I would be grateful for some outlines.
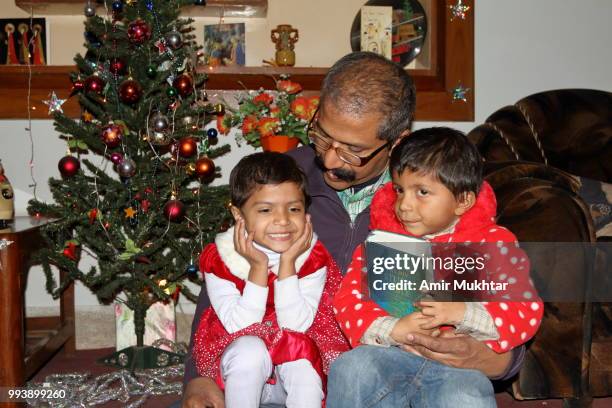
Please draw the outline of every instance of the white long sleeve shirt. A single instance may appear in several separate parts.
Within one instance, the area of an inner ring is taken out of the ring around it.
[[[250,269],[248,261],[235,251],[233,244],[233,227],[227,231],[218,235],[215,240],[220,256],[233,275],[246,281],[242,295],[233,282],[221,278],[211,273],[205,273],[206,288],[212,306],[224,327],[230,334],[245,328],[252,324],[262,322],[265,313],[269,287],[262,287],[247,280]],[[279,327],[301,332],[305,332],[313,323],[324,287],[328,271],[324,267],[300,279],[295,275],[283,279],[274,281],[274,304]],[[255,244],[258,249],[267,254],[269,261],[269,268],[272,273],[278,274],[279,254]],[[317,239],[314,235],[310,248],[296,260],[296,272],[300,269],[308,257]]]

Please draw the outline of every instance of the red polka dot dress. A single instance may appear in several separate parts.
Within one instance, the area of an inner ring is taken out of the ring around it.
[[[451,233],[439,235],[429,241],[436,243],[482,243],[486,262],[487,280],[495,282],[507,282],[506,290],[493,297],[494,301],[486,301],[480,302],[492,318],[499,336],[498,340],[489,340],[485,343],[495,351],[501,353],[523,344],[534,336],[541,322],[543,311],[543,304],[529,278],[529,261],[524,251],[519,248],[516,238],[509,230],[495,224],[496,202],[494,193],[490,185],[484,182],[474,206],[461,217]],[[334,311],[341,328],[353,347],[358,346],[364,333],[375,320],[389,314],[364,296],[363,289],[367,286],[362,280],[365,263],[364,246],[360,245],[354,252],[353,258],[334,301]],[[403,226],[395,216],[394,207],[396,196],[391,183],[388,183],[377,192],[372,201],[370,230],[378,229],[408,235]]]

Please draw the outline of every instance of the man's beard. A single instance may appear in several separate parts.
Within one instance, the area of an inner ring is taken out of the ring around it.
[[[340,180],[344,181],[349,183],[355,181],[356,175],[354,171],[349,170],[340,168],[334,169],[327,169],[324,165],[323,161],[320,156],[316,155],[315,160],[316,165],[324,172],[330,171],[332,174]]]

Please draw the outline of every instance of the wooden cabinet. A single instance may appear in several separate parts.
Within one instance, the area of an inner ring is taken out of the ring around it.
[[[25,319],[24,297],[28,271],[32,263],[32,255],[44,242],[38,230],[51,220],[25,216],[17,216],[8,229],[0,231],[0,239],[10,242],[7,248],[0,249],[0,269],[2,280],[0,287],[0,332],[2,336],[0,343],[0,387],[23,387],[30,378],[61,348],[70,353],[75,351],[74,284],[69,284],[60,297],[60,317],[42,317]],[[7,403],[7,407],[18,407],[23,405],[18,403]],[[63,279],[64,273],[60,272]]]
[[[428,69],[410,70],[417,88],[416,121],[474,121],[474,0],[468,1],[470,8],[465,19],[455,18],[451,20],[450,6],[457,0],[432,0],[432,5],[429,17],[429,33],[432,42],[431,53],[431,63]],[[0,70],[0,119],[27,118],[27,95],[30,88],[29,108],[33,118],[48,119],[47,106],[42,103],[42,99],[48,99],[50,90],[55,90],[59,98],[67,99],[71,88],[68,73],[76,68],[72,66],[41,66],[31,68],[31,86],[28,87],[30,72],[27,66],[2,66]],[[256,89],[261,88],[274,89],[274,77],[278,78],[280,74],[290,74],[293,79],[301,83],[305,90],[318,91],[323,77],[327,71],[326,67],[313,68],[297,67],[280,68],[268,67],[225,67],[211,68],[202,66],[198,70],[209,74],[208,89]],[[78,13],[82,13],[83,0],[14,0],[18,3],[79,3]],[[65,112],[76,117],[80,113],[76,98],[70,98],[63,106]],[[267,7],[267,0],[216,0],[220,3],[262,3],[261,7]],[[453,98],[453,91],[458,85],[468,90],[465,95],[466,100]],[[214,0],[209,0],[207,4],[214,4]]]
[[[183,10],[183,14],[190,17],[211,16],[216,17],[220,15],[222,10],[225,17],[239,17],[243,18],[256,17],[266,17],[268,0],[207,0],[205,7],[199,6],[188,6]],[[29,13],[32,9],[36,15],[82,15],[86,0],[14,0],[16,5]],[[97,4],[95,0],[90,0],[93,5]],[[97,6],[102,9],[102,5]]]

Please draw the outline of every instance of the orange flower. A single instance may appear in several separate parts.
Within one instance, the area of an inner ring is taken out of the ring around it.
[[[278,118],[280,115],[280,109],[278,106],[274,106],[270,108],[270,116],[274,118]]]
[[[257,128],[262,137],[265,136],[269,136],[274,135],[277,130],[278,130],[280,126],[280,122],[278,118],[265,117],[260,119],[257,125]]]
[[[217,129],[221,134],[225,135],[229,134],[230,130],[230,129],[226,124],[225,119],[225,115],[217,115],[216,121],[216,125]]]
[[[255,130],[257,125],[257,119],[254,115],[249,115],[244,118],[241,130],[243,134],[247,134]]]
[[[280,91],[284,91],[289,94],[296,94],[302,90],[302,88],[300,84],[289,80],[281,80],[277,82],[277,89]]]
[[[290,108],[293,113],[300,119],[309,120],[309,100],[304,97],[298,97],[292,101]]]
[[[256,103],[262,103],[267,106],[269,106],[273,101],[273,97],[269,94],[264,92],[264,93],[259,94],[253,98],[253,102]]]
[[[313,96],[309,98],[309,107],[308,118],[310,121],[314,115],[319,105],[320,100],[320,96]]]

